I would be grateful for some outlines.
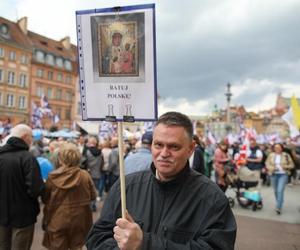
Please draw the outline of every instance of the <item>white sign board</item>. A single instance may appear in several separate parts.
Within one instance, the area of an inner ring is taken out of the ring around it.
[[[81,97],[82,117],[83,120],[105,120],[128,121],[132,119],[136,121],[149,121],[157,119],[156,55],[155,40],[155,4],[149,4],[147,5],[141,5],[88,10],[76,11],[77,31]]]

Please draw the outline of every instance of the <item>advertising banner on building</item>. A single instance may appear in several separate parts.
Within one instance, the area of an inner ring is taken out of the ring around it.
[[[140,5],[87,10],[76,11],[77,32],[80,79],[80,87],[82,114],[82,120],[88,120],[129,121],[149,121],[157,119],[157,100],[156,67],[155,28],[155,4],[149,4],[147,5]]]

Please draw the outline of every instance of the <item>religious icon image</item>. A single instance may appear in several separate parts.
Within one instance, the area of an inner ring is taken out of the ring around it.
[[[138,49],[137,30],[137,26],[136,22],[114,22],[110,24],[98,24],[98,40],[99,70],[99,76],[138,76],[138,64],[139,66],[138,57]]]
[[[136,13],[131,13],[107,15],[100,15],[92,16],[90,20],[91,26],[92,57],[93,59],[93,72],[94,82],[101,83],[108,81],[111,83],[118,83],[122,79],[122,83],[126,77],[126,82],[144,82],[145,78],[145,17],[144,13]]]

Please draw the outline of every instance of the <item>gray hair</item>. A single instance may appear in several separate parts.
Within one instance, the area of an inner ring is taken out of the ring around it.
[[[19,124],[17,125],[11,129],[11,136],[21,138],[25,135],[28,135],[26,134],[32,135],[32,130],[28,125],[24,124]]]
[[[189,117],[184,114],[177,112],[167,112],[159,117],[157,122],[156,123],[155,127],[161,124],[168,126],[176,126],[183,127],[187,133],[188,136],[191,141],[193,138],[193,125]]]

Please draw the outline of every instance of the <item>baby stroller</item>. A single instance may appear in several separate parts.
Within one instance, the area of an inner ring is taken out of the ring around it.
[[[228,185],[235,189],[236,198],[240,206],[244,208],[247,208],[251,206],[253,211],[255,211],[258,209],[262,209],[263,205],[262,197],[260,192],[256,189],[253,189],[258,185],[260,177],[259,172],[249,170],[246,166],[242,166],[238,168],[234,165],[227,173],[226,181],[228,182]],[[231,207],[234,207],[235,201],[233,197],[228,197],[229,203]]]

